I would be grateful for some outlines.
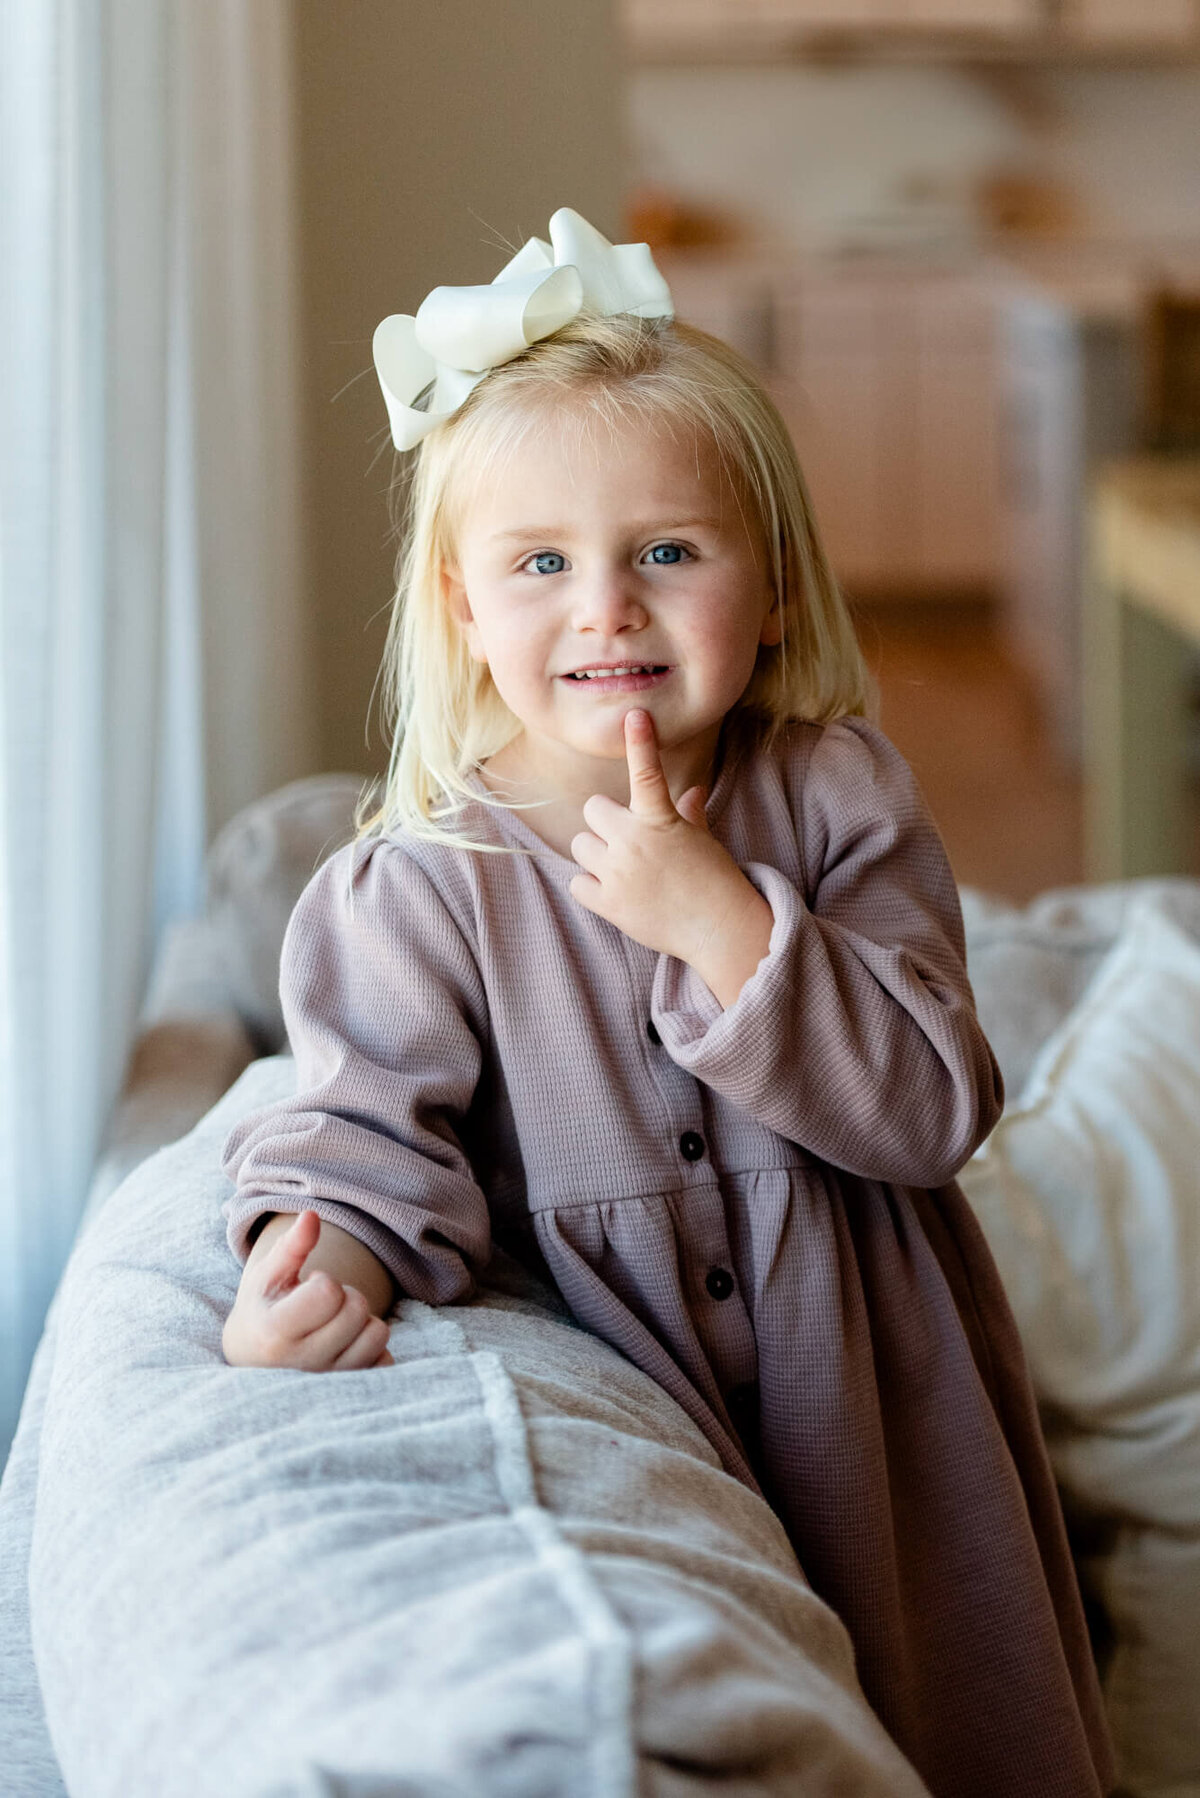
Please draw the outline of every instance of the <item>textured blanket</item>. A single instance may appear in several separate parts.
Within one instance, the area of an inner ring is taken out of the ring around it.
[[[144,1162],[89,1223],[74,1252],[58,1298],[56,1354],[46,1402],[30,1580],[32,1635],[52,1741],[72,1798],[274,1798],[342,1794],[365,1798],[680,1798],[699,1793],[916,1798],[924,1791],[861,1700],[844,1629],[804,1584],[781,1527],[764,1503],[723,1473],[702,1433],[645,1375],[570,1322],[549,1292],[503,1261],[475,1302],[436,1310],[405,1300],[393,1320],[390,1368],[324,1375],[225,1366],[219,1336],[240,1272],[225,1243],[220,1145],[237,1118],[291,1090],[290,1061],[257,1062],[190,1135]]]

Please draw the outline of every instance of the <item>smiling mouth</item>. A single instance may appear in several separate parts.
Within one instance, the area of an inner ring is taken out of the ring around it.
[[[564,678],[572,682],[599,681],[632,676],[647,676],[660,675],[669,672],[669,666],[656,664],[625,664],[614,667],[580,669],[567,674]]]

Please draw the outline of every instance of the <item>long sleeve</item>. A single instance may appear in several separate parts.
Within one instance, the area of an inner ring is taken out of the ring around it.
[[[313,1209],[363,1241],[389,1269],[404,1294],[434,1303],[449,1303],[471,1291],[472,1271],[486,1263],[491,1249],[487,1204],[458,1135],[478,1082],[488,1012],[478,968],[458,926],[428,877],[403,850],[388,844],[352,845],[327,861],[305,888],[288,924],[281,959],[281,999],[297,1070],[297,1094],[241,1121],[226,1141],[223,1167],[238,1189],[224,1207],[231,1249],[245,1260],[249,1227],[261,1212]]]
[[[652,1015],[665,1047],[679,1065],[803,1149],[849,1173],[897,1184],[934,1187],[951,1180],[1001,1114],[1003,1091],[999,1070],[976,1017],[967,975],[960,906],[945,852],[910,769],[881,732],[857,717],[826,727],[812,752],[796,797],[796,829],[805,875],[804,890],[765,861],[741,864],[774,913],[768,952],[726,1011],[688,965],[660,956],[652,994]]]

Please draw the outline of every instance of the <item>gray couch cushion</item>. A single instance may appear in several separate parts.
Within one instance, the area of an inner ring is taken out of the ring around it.
[[[237,1013],[262,1054],[276,1053],[286,1045],[278,992],[279,955],[286,923],[297,898],[320,863],[353,835],[353,813],[364,784],[357,776],[335,773],[296,781],[245,808],[221,831],[206,859],[207,896],[203,917],[178,923],[169,934],[158,959],[144,1014],[146,1023],[168,1018]]]
[[[392,1368],[323,1375],[225,1366],[219,1336],[240,1273],[224,1242],[219,1145],[237,1117],[289,1090],[294,1070],[285,1060],[257,1063],[188,1138],[151,1158],[96,1212],[75,1250],[58,1298],[58,1345],[46,1405],[30,1580],[32,1632],[52,1739],[73,1798],[182,1798],[351,1791],[511,1798],[679,1798],[702,1792],[916,1797],[922,1790],[860,1698],[844,1629],[804,1584],[779,1523],[764,1503],[721,1472],[704,1437],[652,1381],[568,1320],[552,1294],[503,1261],[479,1302],[437,1311],[404,1300],[391,1333]]]

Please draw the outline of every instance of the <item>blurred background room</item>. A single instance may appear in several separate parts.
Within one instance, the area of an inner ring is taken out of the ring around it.
[[[296,7],[304,498],[309,613],[323,643],[338,642],[339,681],[317,699],[324,766],[377,767],[361,725],[382,642],[391,548],[378,533],[391,447],[370,465],[362,445],[384,443],[373,380],[363,375],[371,319],[424,293],[429,268],[477,280],[569,190],[610,235],[649,241],[671,281],[681,315],[735,342],[762,370],[794,433],[831,553],[880,681],[883,723],[918,769],[961,880],[1019,899],[1082,878],[1196,865],[1191,648],[1134,684],[1156,719],[1167,765],[1145,770],[1144,790],[1116,798],[1117,770],[1085,779],[1085,664],[1094,657],[1093,735],[1115,731],[1101,628],[1085,631],[1091,474],[1108,459],[1200,447],[1200,12],[1188,0],[626,0],[615,9],[574,6],[568,33],[536,7],[508,7],[460,47],[451,24],[366,6],[358,34],[341,31],[328,7]],[[1165,783],[1173,792],[1170,818],[1146,820],[1140,850],[1116,806],[1141,817]],[[398,116],[388,30],[404,34],[405,100]]]
[[[375,324],[441,283],[480,282],[566,203],[618,240],[647,239],[669,278],[681,316],[729,338],[759,366],[793,429],[829,547],[880,681],[883,724],[918,770],[962,882],[1014,901],[1086,878],[1197,871],[1195,671],[1200,587],[1189,457],[1200,445],[1200,8],[1187,0],[578,0],[467,8],[436,0],[11,0],[0,50],[0,466],[0,1263],[5,1428],[12,1426],[30,1358],[152,996],[146,985],[172,929],[202,906],[205,850],[241,807],[285,783],[321,772],[378,773],[386,755],[375,687],[392,588],[391,449],[369,349]]]
[[[1087,494],[1097,464],[1146,449],[1200,449],[1200,19],[1188,0],[785,0],[626,0],[622,23],[632,188],[627,225],[663,250],[683,313],[738,342],[766,373],[799,447],[829,546],[881,683],[883,723],[919,770],[960,879],[1015,896],[1125,867],[1103,809],[1112,797],[1084,793],[1085,675],[1089,646]],[[1195,806],[1188,806],[1187,843],[1150,851],[1155,865],[1195,863]],[[1163,394],[1166,361],[1172,359],[1171,405]]]

